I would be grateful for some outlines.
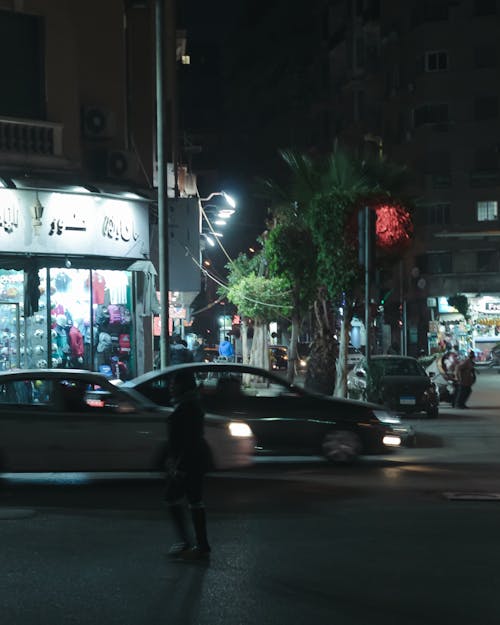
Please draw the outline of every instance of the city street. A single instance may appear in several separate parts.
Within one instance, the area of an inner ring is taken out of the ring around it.
[[[162,500],[163,485],[159,476],[117,475],[7,476],[3,479],[0,512],[2,586],[0,592],[1,620],[14,624],[193,624],[322,624],[354,625],[403,623],[407,625],[461,624],[496,625],[500,618],[500,392],[500,376],[493,372],[480,373],[467,410],[454,410],[443,405],[439,420],[409,417],[417,433],[417,446],[383,457],[365,458],[357,466],[331,467],[317,458],[267,459],[244,471],[215,474],[208,478],[206,498],[213,555],[209,565],[171,562],[165,556],[173,537]]]

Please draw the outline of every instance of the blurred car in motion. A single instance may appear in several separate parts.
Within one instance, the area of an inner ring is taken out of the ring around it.
[[[362,454],[381,453],[399,447],[408,433],[398,417],[379,406],[311,393],[300,387],[288,383],[282,375],[259,368],[235,363],[193,363],[168,367],[162,370],[150,372],[124,383],[129,388],[162,405],[170,405],[169,381],[179,368],[188,369],[196,376],[205,409],[211,413],[243,421],[249,425],[256,438],[256,454],[321,455],[331,462],[351,462]]]
[[[424,369],[415,358],[406,356],[386,355],[377,355],[370,358],[370,371],[372,382],[371,396],[374,401],[387,407],[393,411],[401,413],[412,413],[425,412],[429,418],[437,418],[439,413],[439,396],[435,385]],[[348,373],[347,384],[349,398],[361,399],[367,397],[367,364],[365,358]]]
[[[155,471],[164,469],[166,456],[166,421],[172,409],[158,406],[132,390],[113,384],[101,374],[80,370],[35,369],[0,374],[0,472],[51,471]],[[212,469],[225,469],[252,464],[255,441],[250,429],[244,422],[206,414],[205,421],[205,434],[211,453]]]

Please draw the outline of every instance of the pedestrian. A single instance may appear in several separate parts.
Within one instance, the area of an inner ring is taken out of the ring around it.
[[[476,376],[474,364],[474,360],[475,356],[474,351],[470,350],[467,358],[458,364],[456,368],[456,374],[458,385],[458,389],[455,403],[457,408],[467,408],[466,402],[471,394],[472,387],[476,380]]]
[[[204,362],[205,358],[205,352],[204,350],[205,346],[203,337],[197,337],[193,347],[193,358],[194,362]]]
[[[171,399],[174,409],[167,422],[167,481],[165,497],[178,540],[169,550],[168,556],[184,560],[209,560],[210,550],[206,527],[206,515],[203,499],[204,477],[209,465],[209,449],[204,436],[204,413],[199,396],[194,375],[188,371],[179,371],[173,376],[170,386]],[[192,526],[194,530],[195,542],[191,540],[186,517],[186,500],[190,511]]]
[[[224,340],[220,342],[219,347],[219,356],[228,360],[232,360],[234,353],[233,347],[231,342],[229,336],[225,336]]]
[[[185,363],[193,361],[193,357],[192,352],[188,349],[187,344],[180,336],[179,334],[173,334],[171,338],[170,353],[170,364],[172,365]]]

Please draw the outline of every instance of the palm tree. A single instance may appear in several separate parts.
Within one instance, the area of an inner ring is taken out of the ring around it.
[[[313,285],[315,293],[312,306],[315,323],[315,335],[311,351],[306,379],[306,386],[323,392],[332,393],[335,385],[338,394],[345,395],[348,339],[354,300],[356,296],[356,284],[361,281],[357,259],[357,234],[352,227],[359,209],[365,205],[374,206],[383,201],[389,201],[407,178],[406,171],[383,160],[360,162],[343,150],[337,150],[325,159],[315,160],[294,150],[282,150],[280,154],[289,171],[290,177],[286,188],[268,179],[260,184],[273,202],[270,228],[287,229],[288,236],[273,238],[274,249],[268,252],[281,260],[273,266],[276,271],[285,269],[290,283],[303,284],[304,263],[283,261],[290,252],[288,242],[292,239],[291,232],[308,232],[316,261],[313,268],[314,279],[308,277],[309,296]],[[342,303],[343,312],[338,353],[335,335],[335,315],[331,302]],[[293,309],[297,321],[303,315],[305,291],[299,288],[293,301]],[[303,247],[296,248],[294,257],[301,259]],[[335,362],[337,379],[335,384]]]

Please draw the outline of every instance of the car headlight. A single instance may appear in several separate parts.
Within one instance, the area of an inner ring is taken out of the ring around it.
[[[383,439],[383,444],[387,446],[391,446],[393,447],[400,446],[402,441],[401,442],[401,437],[400,437],[396,435],[385,435]]]
[[[399,417],[386,411],[380,410],[374,410],[373,413],[376,418],[381,422],[387,424],[400,424],[401,422]]]
[[[228,426],[231,436],[236,437],[240,437],[247,438],[253,435],[251,428],[245,423],[239,422],[229,422]]]

